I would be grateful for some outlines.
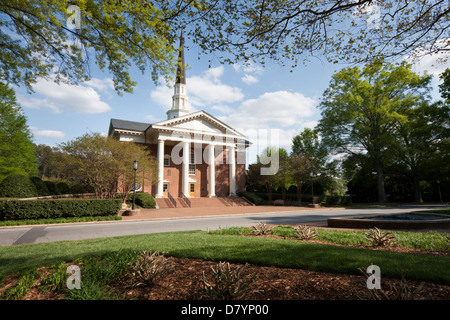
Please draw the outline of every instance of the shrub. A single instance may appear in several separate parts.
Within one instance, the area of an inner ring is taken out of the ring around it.
[[[207,299],[228,300],[239,300],[248,298],[249,294],[257,290],[252,289],[252,285],[255,281],[257,277],[256,273],[252,273],[248,272],[248,264],[238,266],[234,268],[231,268],[229,263],[219,262],[219,264],[212,268],[213,273],[212,276],[212,281],[209,281],[203,272],[203,283],[204,295]]]
[[[55,182],[46,180],[44,182],[49,192],[49,195],[60,195],[61,193],[58,188]]]
[[[251,229],[252,231],[255,235],[267,235],[271,233],[272,229],[270,226],[264,223],[259,223],[258,225],[254,226],[253,225]]]
[[[57,182],[56,185],[57,189],[59,190],[60,194],[70,194],[71,192],[69,187],[67,183],[65,182]]]
[[[11,174],[4,179],[0,184],[0,197],[12,197],[21,198],[34,197],[38,195],[36,188],[31,179],[27,175],[19,174]]]
[[[156,202],[153,196],[150,194],[142,192],[140,192],[135,194],[135,204],[143,208],[156,208]],[[127,198],[128,200],[132,200],[133,198],[133,193],[130,193]]]
[[[40,196],[45,196],[49,195],[49,190],[43,180],[38,177],[31,177],[31,180],[35,186],[37,191],[37,195]]]
[[[377,227],[373,227],[375,228],[371,229],[366,233],[365,234],[365,238],[370,241],[373,245],[378,246],[390,246],[396,244],[397,240],[397,238],[390,232],[389,231],[383,232],[379,229]]]
[[[300,225],[295,228],[295,234],[299,239],[304,240],[310,240],[315,239],[319,237],[318,233],[315,230],[308,226],[304,225]]]
[[[121,207],[120,201],[109,199],[52,199],[50,200],[6,200],[0,201],[0,219],[5,220],[44,219],[50,219],[74,217],[103,216],[117,215]]]
[[[81,184],[75,184],[70,187],[70,192],[68,193],[75,194],[92,193],[94,192],[93,188],[87,185]]]
[[[255,194],[256,193],[245,191],[247,192],[239,192],[238,195],[246,198],[250,201],[256,205],[260,205],[264,204],[264,200],[262,198]]]
[[[160,253],[156,251],[152,253],[147,251],[143,251],[140,256],[138,261],[131,265],[131,271],[133,278],[137,281],[137,285],[151,286],[161,279],[169,274],[174,271],[174,267],[173,263],[164,256],[164,253],[160,254]]]

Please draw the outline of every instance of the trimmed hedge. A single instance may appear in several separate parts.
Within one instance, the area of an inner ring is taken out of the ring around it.
[[[152,195],[148,193],[142,192],[140,192],[135,194],[135,204],[143,208],[156,208],[156,201]],[[133,193],[129,193],[127,197],[127,201],[132,201],[133,197]]]
[[[38,194],[36,187],[32,181],[29,176],[21,174],[11,174],[4,179],[0,184],[0,197],[24,198],[37,196]]]
[[[120,201],[111,199],[54,199],[50,200],[6,200],[0,201],[0,221],[11,220],[36,219],[50,219],[74,217],[99,216],[106,216],[117,215],[121,207]]]

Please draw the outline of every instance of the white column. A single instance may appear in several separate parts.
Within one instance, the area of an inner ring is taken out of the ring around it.
[[[163,193],[163,189],[164,169],[164,140],[159,139],[161,140],[158,140],[157,157],[158,161],[158,180],[156,198],[160,198],[164,197]]]
[[[207,195],[211,198],[212,197],[216,197],[215,192],[215,152],[214,145],[212,144],[210,145],[209,146],[209,195]]]
[[[228,148],[229,152],[228,156],[229,162],[229,172],[230,196],[232,196],[236,195],[236,171],[235,152],[235,148],[236,147],[232,146]]]
[[[189,176],[189,172],[190,152],[190,143],[186,141],[187,142],[183,142],[183,153],[182,174],[182,191],[185,196],[189,198],[189,184],[188,180]]]

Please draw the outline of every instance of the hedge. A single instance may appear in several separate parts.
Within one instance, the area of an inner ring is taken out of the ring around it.
[[[139,192],[135,194],[135,204],[143,208],[156,208],[156,201],[152,195],[148,193],[143,192]],[[129,193],[127,197],[127,201],[132,201],[133,197],[133,193]]]
[[[4,179],[0,184],[0,197],[11,197],[20,198],[33,197],[38,195],[36,187],[32,181],[29,176],[21,174],[11,174]]]
[[[54,199],[50,200],[4,200],[0,201],[0,221],[11,220],[36,219],[50,219],[74,217],[99,216],[106,216],[117,215],[121,207],[120,201],[111,199]]]
[[[259,196],[253,192],[243,191],[245,192],[238,192],[238,196],[243,196],[254,204],[256,205],[260,205],[264,204],[264,199]]]

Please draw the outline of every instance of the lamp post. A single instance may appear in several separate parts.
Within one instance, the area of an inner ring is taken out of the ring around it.
[[[135,199],[136,183],[136,174],[138,167],[138,162],[139,161],[135,160],[133,166],[134,172],[134,176],[133,193],[133,197],[132,210],[135,210]]]
[[[310,173],[311,181],[312,199],[312,203],[314,206],[314,199],[313,184],[313,172]]]

